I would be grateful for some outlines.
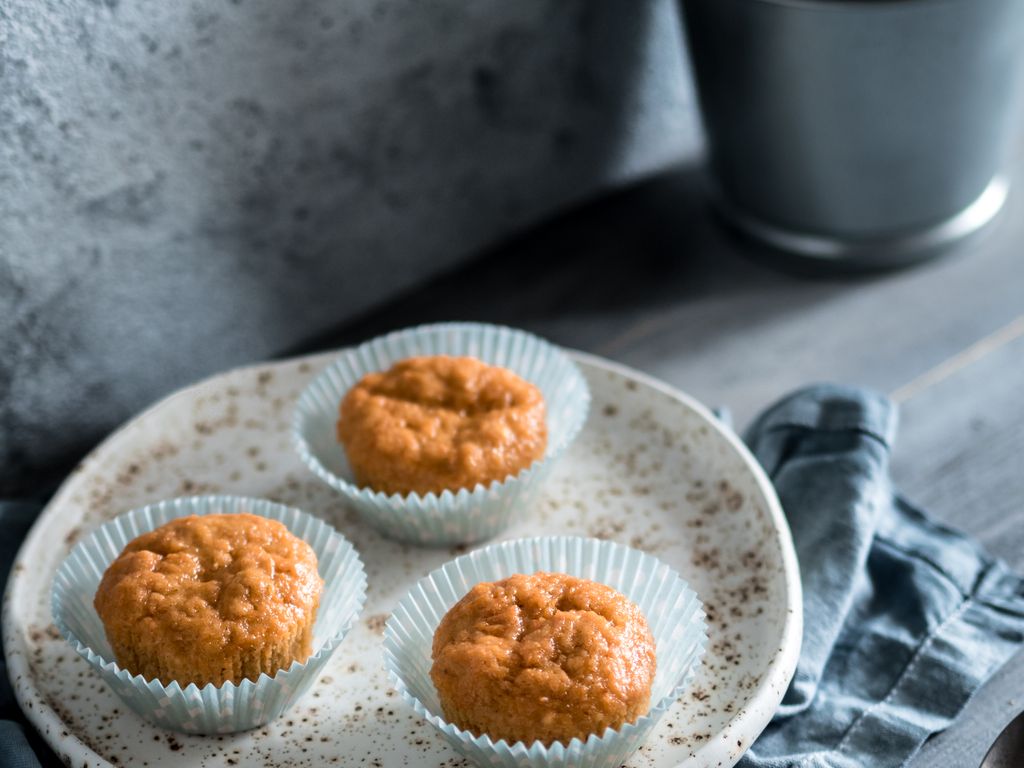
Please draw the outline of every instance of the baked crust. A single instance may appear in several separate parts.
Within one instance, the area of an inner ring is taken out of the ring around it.
[[[179,518],[132,540],[105,573],[93,600],[118,664],[132,673],[167,684],[174,680],[183,686],[242,682],[307,659],[311,651],[312,633],[322,587],[315,554],[309,545],[289,532],[282,523],[251,514],[213,514]]]
[[[478,584],[446,613],[434,635],[431,674],[446,719],[461,728],[508,742],[566,742],[633,722],[647,712],[656,668],[655,644],[641,610],[622,594],[602,584],[562,574],[541,572],[530,575],[515,575],[499,582]]]
[[[544,456],[547,443],[544,399],[538,388],[508,370],[469,357],[421,356],[398,361],[388,371],[368,374],[347,393],[341,402],[337,432],[358,484],[387,494],[436,493],[506,480]]]

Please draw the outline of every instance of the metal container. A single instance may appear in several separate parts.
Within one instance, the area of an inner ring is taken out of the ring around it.
[[[738,228],[777,249],[811,259],[859,267],[895,266],[929,256],[981,229],[1000,209],[1008,192],[1007,153],[1016,123],[1021,54],[1024,50],[1024,0],[683,0],[685,26],[722,210]]]

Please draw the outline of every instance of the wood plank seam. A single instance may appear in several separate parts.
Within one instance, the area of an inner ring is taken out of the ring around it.
[[[1024,335],[1024,315],[1020,315],[1011,322],[992,333],[982,338],[905,384],[892,391],[889,396],[895,402],[902,403],[953,375],[998,349]]]

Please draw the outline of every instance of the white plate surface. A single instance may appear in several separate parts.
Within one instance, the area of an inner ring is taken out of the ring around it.
[[[8,667],[21,705],[55,751],[73,766],[455,766],[464,764],[434,729],[403,706],[385,682],[380,645],[383,622],[410,584],[463,550],[412,548],[380,537],[343,506],[337,494],[302,467],[290,444],[289,427],[294,399],[331,354],[231,371],[170,396],[128,423],[94,451],[70,477],[40,517],[19,553],[4,599],[3,632]],[[257,731],[221,737],[184,736],[155,728],[125,709],[101,680],[59,636],[49,614],[49,590],[55,569],[79,536],[128,509],[171,496],[213,492],[260,496],[302,508],[331,522],[355,544],[366,566],[369,584],[366,610],[306,697],[281,719]],[[709,648],[696,679],[629,764],[630,768],[732,765],[771,718],[794,671],[802,627],[799,575],[788,529],[768,481],[740,443],[691,398],[643,375],[593,357],[575,354],[594,395],[588,423],[547,483],[537,508],[505,534],[507,538],[545,534],[585,535],[613,539],[650,552],[677,569],[697,591],[708,613]]]

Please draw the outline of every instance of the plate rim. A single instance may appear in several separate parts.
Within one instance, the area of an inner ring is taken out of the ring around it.
[[[589,353],[563,347],[564,351],[577,363],[615,373],[681,402],[702,417],[741,457],[765,499],[779,544],[785,588],[786,606],[779,649],[769,662],[765,673],[742,709],[677,768],[707,764],[733,765],[744,754],[729,755],[728,746],[737,732],[760,734],[776,711],[795,672],[800,653],[803,633],[802,587],[796,553],[788,523],[774,488],[763,469],[736,433],[724,425],[706,406],[689,394],[651,375],[617,362]],[[15,574],[13,567],[4,592],[0,625],[8,676],[21,711],[59,758],[65,755],[74,761],[109,768],[114,767],[79,738],[44,700],[34,685],[28,662],[28,652],[12,616],[15,592],[23,585],[27,569]],[[73,468],[33,523],[13,561],[17,565],[42,533],[41,523],[57,513],[78,473],[112,442],[146,416],[214,381],[231,375],[306,362],[314,364],[332,358],[348,346],[339,349],[238,366],[213,374],[164,396],[132,416],[104,438]]]

